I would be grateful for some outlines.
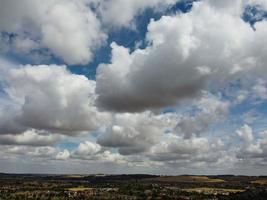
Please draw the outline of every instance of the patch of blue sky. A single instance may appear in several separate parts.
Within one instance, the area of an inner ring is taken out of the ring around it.
[[[267,124],[266,120],[267,114],[267,102],[262,101],[264,102],[258,104],[254,104],[252,100],[247,99],[247,100],[235,106],[231,107],[228,118],[229,118],[229,126],[233,126],[236,130],[239,127],[244,126],[242,125],[247,124],[252,127],[253,131],[257,132],[261,132],[262,131],[267,130]]]
[[[0,83],[0,109],[2,105],[3,107],[7,106],[13,108],[15,108],[17,106],[19,106],[13,102],[10,97],[4,89],[5,88],[7,87],[3,85],[5,85],[6,84],[1,84],[1,80]]]
[[[173,129],[169,128],[167,128],[164,130],[164,134],[172,134],[173,133]]]
[[[166,114],[169,113],[175,113],[176,111],[177,110],[173,107],[167,107],[163,109],[162,113]]]
[[[267,11],[263,9],[260,5],[249,5],[247,6],[246,6],[242,17],[244,21],[249,23],[253,28],[254,26],[254,24],[260,21],[267,19]]]
[[[192,7],[194,2],[199,1],[201,0],[182,0],[180,1],[179,1],[174,5],[167,10],[167,13],[170,14],[180,12],[185,13],[190,11]]]
[[[219,87],[220,97],[224,100],[233,102],[236,98],[237,92],[242,89],[243,86],[241,80],[239,79],[231,81],[227,82],[229,83],[222,84],[222,87],[219,86],[215,84],[209,84],[208,88],[211,94],[218,95],[218,89]]]
[[[187,104],[183,105],[179,105],[170,107],[166,107],[161,110],[161,114],[167,114],[176,113],[177,115],[181,114],[179,115],[185,115],[189,116],[187,115],[193,116],[195,112],[194,113],[193,108],[192,106],[188,106]]]
[[[42,48],[43,49],[39,49],[33,50],[26,54],[22,54],[15,51],[11,51],[2,54],[5,58],[12,61],[13,62],[19,63],[21,65],[31,64],[32,65],[40,65],[38,64],[46,65],[53,64],[62,65],[64,64],[63,61],[56,57],[51,54],[48,49]]]
[[[76,149],[79,145],[81,143],[87,141],[96,142],[97,138],[97,137],[99,133],[93,131],[89,133],[84,135],[80,135],[80,137],[67,137],[59,143],[56,146],[60,148],[61,149],[65,149],[72,150]]]
[[[201,134],[201,135],[211,139],[220,139],[222,142],[223,140],[224,145],[231,147],[233,145],[240,145],[241,143],[241,141],[236,131],[238,130],[246,124],[242,119],[242,115],[230,115],[226,116],[225,120],[221,120],[211,125],[207,131],[207,132]]]
[[[1,79],[1,75],[0,78],[0,97],[5,96],[6,96],[6,91],[4,89],[6,85],[6,83],[2,80]],[[1,70],[0,72],[1,74]]]
[[[60,143],[57,145],[58,148],[63,149],[73,150],[77,148],[79,145],[78,143],[74,142],[66,141],[64,141]]]
[[[265,101],[260,104],[256,106],[254,106],[255,118],[253,121],[252,126],[258,129],[258,131],[260,131],[267,130],[267,123],[266,119],[267,115],[267,102]]]

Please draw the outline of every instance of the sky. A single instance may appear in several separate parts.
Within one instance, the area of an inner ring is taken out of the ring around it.
[[[104,173],[108,174],[139,173],[168,175],[189,174],[224,174],[267,175],[267,52],[267,0],[261,0],[106,0],[0,0],[0,172],[9,173],[32,173],[87,174]]]

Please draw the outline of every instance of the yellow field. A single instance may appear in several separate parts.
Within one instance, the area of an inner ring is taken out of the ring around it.
[[[83,175],[67,175],[63,177],[67,178],[83,178],[85,176]]]
[[[182,189],[182,191],[189,192],[207,193],[234,193],[243,192],[246,190],[238,189],[232,189],[216,188],[191,188],[189,189]]]
[[[74,188],[69,188],[68,190],[70,191],[77,192],[89,190],[92,190],[92,188],[78,187]]]
[[[16,195],[26,195],[30,193],[28,191],[24,191],[22,192],[15,192]]]
[[[206,176],[163,176],[154,179],[155,181],[166,182],[190,182],[207,183],[214,183],[225,182],[224,180],[220,179],[213,179]]]
[[[261,180],[256,180],[251,182],[251,183],[263,185],[267,185],[267,179],[263,179]]]

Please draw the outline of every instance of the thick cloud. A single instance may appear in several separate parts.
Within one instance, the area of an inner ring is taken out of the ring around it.
[[[8,85],[5,89],[6,92],[9,96],[10,100],[16,102],[19,110],[17,115],[12,119],[1,121],[1,125],[5,128],[7,120],[11,124],[10,129],[16,129],[17,123],[29,128],[42,129],[55,132],[72,135],[76,134],[82,131],[86,131],[95,130],[99,128],[109,119],[109,115],[105,113],[100,113],[94,105],[95,97],[95,82],[88,80],[85,76],[72,74],[67,70],[65,66],[58,66],[54,65],[46,66],[32,66],[28,65],[17,69],[11,69],[5,79]],[[7,130],[6,134],[13,132]],[[12,121],[16,118],[16,123]]]
[[[172,135],[167,135],[160,143],[152,147],[150,154],[148,155],[152,160],[161,161],[165,161],[174,160],[185,159],[183,160],[189,159],[192,155],[196,155],[195,156],[199,153],[204,153],[208,151],[209,149],[209,144],[207,139],[203,138],[199,138],[183,139],[183,138]]]
[[[242,1],[231,2],[232,8],[225,2],[222,7],[218,1],[208,1],[195,2],[191,12],[184,14],[178,14],[174,16],[164,16],[158,21],[151,20],[148,27],[147,40],[150,44],[144,49],[138,49],[130,53],[129,50],[114,43],[111,45],[112,49],[112,58],[110,64],[101,64],[98,69],[96,90],[98,94],[98,105],[103,108],[109,110],[134,112],[152,108],[158,108],[170,105],[174,105],[181,100],[187,97],[191,97],[198,94],[200,90],[204,88],[206,82],[213,82],[212,86],[215,87],[220,84],[231,78],[241,77],[242,73],[252,70],[255,72],[264,70],[266,59],[265,51],[266,47],[265,43],[267,30],[266,22],[260,22],[255,25],[255,32],[248,23],[245,23],[241,17],[243,5]],[[258,54],[254,52],[262,52]]]
[[[98,143],[103,146],[108,147],[118,148],[119,153],[125,155],[135,154],[142,153],[148,151],[151,147],[159,142],[165,131],[169,128],[175,127],[175,123],[177,119],[172,115],[162,115],[156,116],[149,112],[146,112],[138,114],[128,114],[130,113],[122,114],[118,114],[113,117],[112,124],[107,130],[105,134],[101,135],[99,139],[98,138]]]
[[[16,118],[16,113],[18,113],[17,109],[12,109],[12,106],[17,106],[15,105],[9,105],[11,106],[4,105],[0,105],[0,134],[15,134],[24,132],[27,128],[18,122]]]
[[[102,163],[104,162],[117,163],[117,164],[125,162],[123,156],[116,152],[112,152],[103,148],[97,143],[96,142],[87,140],[87,141],[80,143],[76,149],[71,152],[70,158],[73,159],[84,160],[91,161],[95,163]]]
[[[87,64],[93,57],[92,52],[97,47],[105,40],[106,36],[101,30],[100,23],[91,9],[84,4],[83,1],[61,0],[48,0],[43,2],[32,0],[23,0],[19,1],[13,0],[0,0],[0,30],[14,35],[11,41],[7,41],[20,52],[24,53],[33,50],[37,50],[41,48],[47,48],[54,55],[60,58],[65,62],[69,64]]]

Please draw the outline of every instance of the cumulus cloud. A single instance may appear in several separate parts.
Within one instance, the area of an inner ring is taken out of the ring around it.
[[[93,2],[97,8],[97,9],[101,16],[103,23],[107,25],[108,26],[114,27],[129,26],[131,23],[133,26],[133,21],[135,16],[139,14],[146,9],[151,8],[155,9],[156,10],[161,10],[170,6],[179,1],[180,0],[148,0],[144,1],[140,0],[129,0],[127,1],[123,0],[95,0]],[[120,12],[120,15],[116,14]]]
[[[209,143],[207,139],[203,138],[196,138],[196,137],[189,139],[184,139],[180,137],[170,134],[172,135],[167,135],[160,143],[152,147],[149,157],[153,160],[160,161],[181,160],[185,160],[190,158],[193,155],[197,155],[195,154],[207,152]]]
[[[148,151],[151,147],[159,142],[165,131],[169,128],[173,128],[177,119],[175,115],[154,115],[150,112],[143,112],[145,113],[132,114],[128,113],[122,114],[116,114],[113,118],[111,126],[107,128],[106,133],[101,135],[98,139],[98,143],[103,146],[108,147],[118,148],[119,153],[125,155],[135,154],[142,153]]]
[[[144,49],[137,49],[131,52],[125,47],[112,43],[112,58],[110,64],[102,64],[98,67],[97,76],[97,83],[96,90],[99,96],[98,101],[99,106],[109,110],[134,112],[152,108],[158,108],[170,105],[174,105],[178,102],[187,97],[191,97],[198,94],[205,87],[207,83],[214,82],[213,87],[232,78],[241,76],[241,74],[250,70],[259,71],[264,70],[264,63],[266,62],[265,47],[262,42],[266,40],[265,34],[267,30],[265,21],[257,23],[255,26],[256,32],[251,28],[249,24],[244,22],[241,16],[243,5],[241,1],[231,2],[231,7],[229,2],[221,3],[206,0],[206,1],[195,2],[191,12],[184,14],[177,14],[173,16],[163,16],[159,21],[151,20],[149,25],[146,39],[150,44]],[[261,50],[259,54],[256,53],[256,48]]]
[[[248,160],[252,162],[255,162],[260,163],[266,159],[267,155],[267,147],[266,149],[267,141],[267,133],[266,131],[262,131],[258,133],[255,133],[251,127],[245,124],[245,125],[238,130],[236,132],[241,141],[241,144],[239,148],[238,147],[237,157],[243,159]]]
[[[21,133],[27,129],[27,128],[19,123],[18,122],[16,118],[16,113],[18,113],[17,109],[12,108],[13,105],[9,106],[10,105],[4,105],[4,104],[0,106],[0,134],[14,134]],[[15,104],[14,106],[16,106]]]
[[[254,137],[253,139],[252,128],[245,124],[241,129],[236,131],[236,132],[238,135],[244,142],[249,143],[252,141],[253,141]]]
[[[79,144],[78,148],[74,151],[74,154],[80,156],[89,156],[94,155],[100,152],[101,148],[101,146],[99,144],[91,142],[92,141],[86,141],[84,142]]]
[[[65,160],[69,159],[70,155],[70,152],[66,149],[65,149],[62,151],[57,153],[56,157],[54,157],[58,160]]]
[[[101,25],[95,14],[92,10],[81,1],[61,0],[49,0],[41,3],[33,0],[24,0],[20,1],[12,0],[0,0],[0,30],[14,35],[15,39],[12,39],[11,43],[19,52],[24,53],[34,49],[47,48],[54,55],[62,59],[65,63],[72,64],[85,64],[91,61],[93,56],[93,51],[105,41],[106,35],[101,30]]]
[[[80,143],[76,149],[72,151],[70,155],[70,159],[79,160],[79,161],[86,160],[89,162],[98,163],[98,164],[103,163],[107,163],[120,164],[125,163],[127,158],[125,158],[121,155],[118,153],[111,150],[106,150],[108,149],[103,148],[97,143],[96,142],[87,140],[87,141]]]
[[[15,126],[7,126],[16,130],[17,123],[29,128],[41,129],[65,134],[74,135],[80,132],[85,131],[95,130],[101,127],[109,118],[109,114],[99,112],[97,108],[94,106],[95,94],[95,82],[88,80],[85,76],[72,74],[67,70],[65,66],[58,66],[54,65],[46,66],[32,66],[28,65],[17,69],[11,69],[5,78],[8,85],[5,90],[11,100],[15,102],[19,110],[17,115],[9,119],[1,121],[2,126],[6,126],[5,121]],[[6,134],[13,132],[8,130],[7,130]],[[16,119],[16,123],[12,122]]]
[[[235,152],[226,145],[225,142],[220,139],[216,138],[202,137],[193,137],[186,139],[180,136],[173,134],[169,134],[164,137],[161,140],[158,144],[153,146],[149,152],[145,154],[149,160],[153,163],[161,164],[163,168],[163,166],[168,167],[173,170],[178,169],[190,169],[212,168],[216,167],[218,169],[224,168],[225,169],[233,167],[236,160],[235,157]],[[227,164],[223,163],[227,161]]]

